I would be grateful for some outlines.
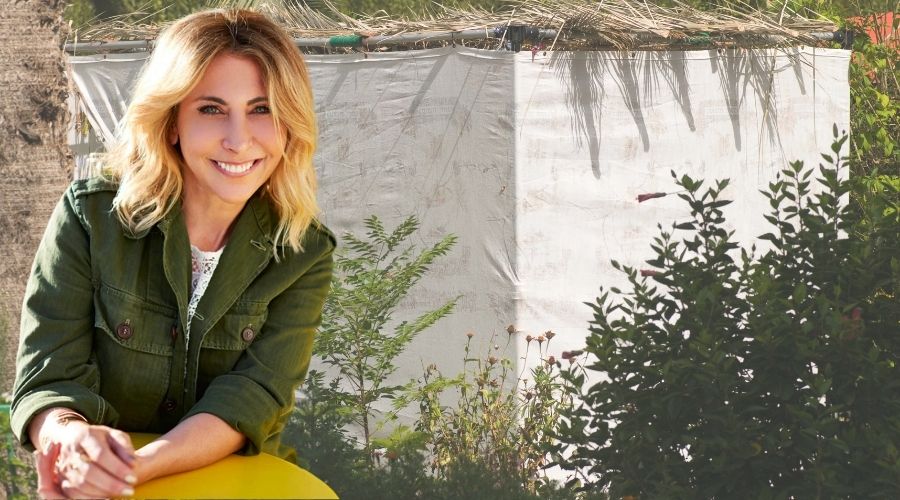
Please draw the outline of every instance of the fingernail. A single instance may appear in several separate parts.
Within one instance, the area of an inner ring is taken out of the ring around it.
[[[137,481],[137,480],[136,476],[132,474],[129,474],[124,477],[125,481],[131,484],[135,484]]]
[[[135,492],[133,488],[129,487],[127,487],[122,490],[121,494],[124,496],[133,496]]]

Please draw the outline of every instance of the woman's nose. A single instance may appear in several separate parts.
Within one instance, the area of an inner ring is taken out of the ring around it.
[[[236,153],[244,152],[252,143],[252,134],[248,123],[246,117],[233,115],[229,120],[226,132],[222,142],[223,148]]]

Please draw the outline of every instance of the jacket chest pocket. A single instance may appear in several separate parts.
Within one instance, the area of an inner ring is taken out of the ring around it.
[[[172,329],[176,322],[177,310],[150,303],[124,292],[102,285],[95,294],[95,322],[94,351],[100,371],[100,393],[120,414],[119,426],[124,429],[144,429],[156,414],[158,407],[169,387],[173,350]]]
[[[208,385],[215,377],[232,371],[245,350],[250,347],[260,333],[267,316],[267,304],[259,302],[237,302],[202,339],[198,370],[198,397],[202,395]]]

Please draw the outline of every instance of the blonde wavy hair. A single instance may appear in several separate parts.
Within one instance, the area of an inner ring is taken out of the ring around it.
[[[120,183],[113,205],[121,223],[133,233],[140,233],[153,227],[171,210],[181,195],[183,184],[183,160],[178,147],[171,144],[169,138],[175,124],[178,106],[203,76],[209,63],[218,55],[224,53],[250,58],[259,65],[267,90],[269,104],[276,128],[286,131],[284,154],[264,189],[278,216],[278,223],[274,238],[276,245],[287,245],[300,252],[302,237],[318,213],[316,198],[317,182],[312,160],[318,138],[312,93],[306,66],[298,49],[285,31],[262,14],[244,9],[217,9],[194,13],[175,22],[160,35],[152,54],[139,76],[131,101],[119,130],[120,142],[106,157],[107,173]]]

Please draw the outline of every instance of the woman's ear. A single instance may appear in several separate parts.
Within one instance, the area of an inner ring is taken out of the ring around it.
[[[178,136],[178,131],[176,126],[173,126],[169,133],[169,135],[168,139],[171,145],[175,146],[178,142],[179,137]]]

